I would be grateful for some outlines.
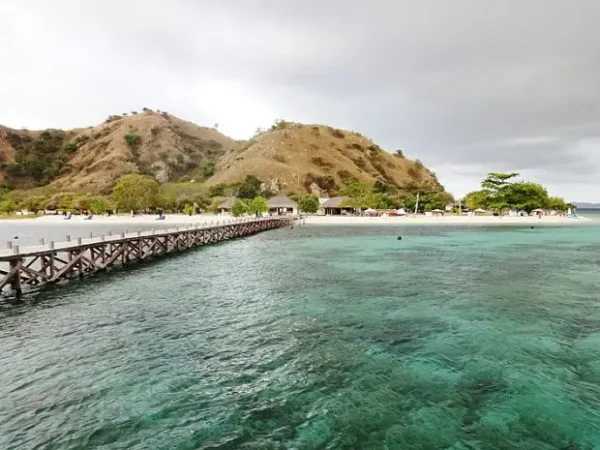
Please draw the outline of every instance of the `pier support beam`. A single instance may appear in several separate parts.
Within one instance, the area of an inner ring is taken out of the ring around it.
[[[180,252],[209,244],[254,234],[264,231],[288,226],[293,227],[293,219],[281,217],[277,218],[264,218],[224,221],[215,225],[199,224],[173,230],[114,234],[87,239],[66,237],[66,242],[58,243],[51,241],[40,240],[40,245],[21,249],[11,242],[12,249],[0,250],[0,293],[5,288],[11,288],[14,297],[20,300],[27,285],[39,285],[83,277],[87,274],[117,266],[122,266],[151,257],[157,257],[170,253]]]

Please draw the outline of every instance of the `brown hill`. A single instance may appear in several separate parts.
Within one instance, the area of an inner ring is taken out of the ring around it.
[[[80,189],[95,192],[108,192],[120,176],[129,173],[144,173],[153,175],[160,183],[176,179],[185,174],[201,177],[209,164],[214,163],[226,152],[231,149],[235,141],[212,128],[201,127],[168,114],[155,112],[145,109],[143,113],[119,116],[110,116],[103,124],[85,129],[67,131],[57,130],[34,131],[3,129],[0,133],[0,179],[12,187],[23,188],[49,184],[58,188]]]
[[[402,193],[425,187],[443,192],[443,188],[434,175],[419,162],[406,159],[400,151],[393,155],[360,134],[320,125],[305,125],[280,121],[268,131],[260,134],[243,145],[239,145],[224,155],[219,161],[215,175],[208,180],[210,184],[239,182],[247,175],[255,175],[265,183],[269,189],[282,192],[322,191],[331,193],[344,183],[354,178],[364,182],[384,181],[397,187]]]
[[[185,175],[200,180],[208,179],[209,184],[225,183],[230,184],[243,181],[246,175],[256,175],[271,191],[334,194],[341,186],[354,178],[369,183],[379,180],[395,186],[403,193],[425,188],[443,191],[435,176],[419,162],[404,158],[401,152],[392,155],[360,134],[320,125],[305,125],[279,121],[268,131],[261,133],[248,141],[235,141],[212,128],[201,127],[168,114],[145,109],[142,113],[109,117],[103,124],[85,129],[31,131],[0,128],[0,179],[12,188],[27,188],[48,185],[57,189],[79,190],[97,193],[109,193],[119,176],[130,173],[150,174],[160,182],[179,180]]]

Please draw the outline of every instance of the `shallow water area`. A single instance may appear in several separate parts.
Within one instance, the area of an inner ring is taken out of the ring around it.
[[[86,281],[30,294],[24,305],[0,307],[0,449],[375,449],[600,449],[600,321],[598,267],[600,260],[600,226],[593,224],[575,227],[342,226],[310,226],[276,230],[93,277]]]

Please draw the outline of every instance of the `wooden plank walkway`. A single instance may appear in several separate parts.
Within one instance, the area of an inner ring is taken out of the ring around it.
[[[109,268],[188,249],[286,226],[293,226],[293,217],[269,217],[267,218],[248,218],[224,220],[211,225],[189,225],[166,230],[154,230],[84,239],[79,238],[75,241],[56,242],[21,248],[17,246],[0,251],[0,292],[10,289],[16,298],[21,298],[24,285],[39,285],[49,283],[57,283]]]

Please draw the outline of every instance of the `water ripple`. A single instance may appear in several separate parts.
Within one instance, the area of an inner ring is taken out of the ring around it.
[[[29,294],[25,305],[0,307],[0,364],[3,381],[0,385],[0,449],[74,450],[79,449],[424,449],[600,449],[600,320],[597,269],[600,229],[591,226],[579,229],[545,228],[533,232],[520,228],[382,227],[307,227],[294,230],[279,230],[102,275],[68,286]]]

